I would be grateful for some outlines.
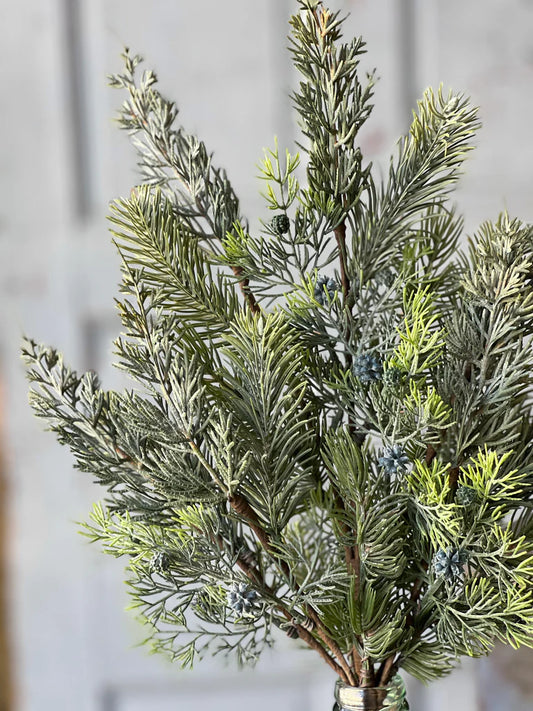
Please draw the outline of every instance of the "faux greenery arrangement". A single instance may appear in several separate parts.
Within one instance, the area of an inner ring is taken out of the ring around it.
[[[158,92],[153,72],[135,73],[141,58],[125,53],[125,73],[112,77],[112,85],[127,91],[119,122],[133,138],[145,182],[112,206],[111,223],[123,261],[120,312],[125,333],[115,342],[118,364],[138,385],[123,393],[101,390],[95,373],[75,374],[53,348],[25,342],[33,408],[75,455],[77,467],[94,475],[107,489],[105,504],[96,505],[85,532],[111,555],[127,556],[131,593],[142,617],[152,626],[151,644],[188,667],[202,654],[235,653],[240,663],[253,663],[278,627],[319,654],[345,685],[369,688],[387,685],[400,667],[426,682],[448,673],[460,655],[483,656],[498,639],[514,645],[533,645],[532,420],[528,395],[533,371],[530,337],[533,324],[533,229],[505,215],[482,226],[464,255],[456,251],[463,224],[448,201],[479,121],[464,95],[426,92],[383,182],[378,182],[357,145],[358,131],[372,112],[373,76],[358,76],[363,40],[341,41],[342,18],[315,0],[299,0],[299,13],[292,18],[291,53],[303,79],[293,97],[305,138],[306,185],[298,182],[299,156],[267,151],[262,167],[267,208],[275,213],[258,235],[250,231],[225,171],[215,167],[205,145],[176,124],[177,108]]]

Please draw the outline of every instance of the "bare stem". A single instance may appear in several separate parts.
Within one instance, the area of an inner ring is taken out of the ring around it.
[[[293,589],[298,591],[299,587],[292,577],[290,569],[286,561],[280,560],[273,549],[269,534],[265,531],[255,512],[245,497],[239,494],[235,494],[228,500],[233,509],[243,517],[254,532],[264,549],[274,558]],[[323,641],[337,659],[340,664],[334,663],[341,671],[340,675],[346,683],[352,684],[355,680],[342,652],[325,627],[318,614],[311,605],[306,605],[306,612],[316,625],[317,632]],[[295,624],[300,636],[307,642],[309,637],[319,644],[315,638],[304,628],[299,625]]]
[[[261,309],[256,299],[249,286],[249,281],[248,277],[243,279],[240,279],[238,283],[247,305],[252,314],[256,315],[261,313]],[[243,271],[242,267],[236,266],[231,266],[234,276],[239,277],[242,275]]]
[[[385,686],[390,680],[394,672],[396,671],[395,667],[395,663],[396,653],[390,655],[381,666],[377,678],[377,682],[376,682],[378,686]]]

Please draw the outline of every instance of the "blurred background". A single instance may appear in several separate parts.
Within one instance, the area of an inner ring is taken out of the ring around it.
[[[101,491],[83,474],[73,471],[70,457],[31,415],[18,349],[22,332],[59,347],[74,367],[100,371],[105,387],[120,387],[120,379],[111,366],[111,341],[120,331],[113,304],[119,272],[106,224],[107,205],[113,197],[127,194],[137,179],[132,148],[111,121],[122,96],[106,86],[106,74],[121,69],[119,56],[125,44],[146,57],[146,66],[157,70],[163,91],[177,100],[184,126],[204,138],[218,165],[225,165],[252,223],[265,215],[256,165],[275,134],[292,151],[297,134],[288,96],[295,79],[286,49],[287,20],[296,5],[292,0],[0,0],[0,308],[0,711],[155,711],[234,710],[254,706],[255,711],[326,711],[332,707],[333,677],[287,638],[250,673],[208,659],[193,672],[180,672],[137,646],[144,634],[128,612],[122,562],[109,559],[75,532]],[[399,135],[407,130],[416,100],[426,86],[441,84],[466,92],[481,109],[483,126],[456,199],[465,215],[467,232],[504,209],[527,221],[533,220],[533,0],[331,0],[331,7],[351,12],[345,32],[364,35],[368,45],[367,69],[378,67],[375,110],[361,140],[364,154],[383,169]],[[412,711],[533,709],[533,655],[501,648],[489,659],[463,662],[452,676],[427,689],[408,679]]]

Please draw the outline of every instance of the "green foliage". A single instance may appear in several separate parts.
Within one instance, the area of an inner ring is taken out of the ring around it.
[[[444,346],[444,329],[435,329],[435,323],[439,318],[439,314],[433,306],[431,295],[428,288],[424,290],[409,294],[407,290],[404,291],[404,299],[403,310],[405,314],[404,322],[398,330],[400,340],[391,358],[391,364],[395,365],[413,377],[422,374],[439,362]]]
[[[111,80],[128,94],[118,118],[136,145],[143,182],[111,206],[111,228],[122,259],[121,299],[116,300],[124,331],[115,343],[117,366],[130,375],[134,387],[122,393],[104,391],[93,373],[77,375],[55,350],[27,340],[23,346],[34,410],[73,452],[77,468],[92,474],[107,490],[105,503],[96,505],[84,532],[112,555],[126,558],[132,606],[149,627],[149,644],[187,667],[207,653],[235,653],[240,663],[253,663],[279,628],[315,650],[346,683],[384,684],[399,667],[427,682],[448,673],[460,655],[486,654],[498,639],[514,645],[533,645],[533,488],[533,423],[530,398],[533,318],[533,228],[503,214],[496,222],[483,224],[465,254],[456,254],[463,223],[449,201],[479,121],[467,98],[441,89],[425,93],[383,182],[366,162],[356,141],[372,110],[373,75],[361,81],[359,64],[366,47],[360,38],[342,42],[342,18],[315,0],[299,0],[299,12],[291,19],[293,59],[302,79],[293,97],[303,133],[300,155],[267,149],[261,167],[267,216],[259,233],[250,231],[225,171],[215,167],[205,145],[177,124],[178,109],[159,93],[153,71],[138,76],[139,57],[124,53],[125,71]],[[302,159],[306,178],[296,177]]]
[[[117,200],[112,206],[111,224],[115,241],[124,261],[124,271],[128,274],[135,272],[140,276],[140,281],[158,307],[172,312],[197,331],[204,328],[214,333],[228,325],[239,308],[237,295],[226,277],[214,270],[207,250],[202,247],[194,233],[186,223],[177,216],[170,201],[164,198],[159,190],[152,191],[147,184],[135,189],[128,200]]]

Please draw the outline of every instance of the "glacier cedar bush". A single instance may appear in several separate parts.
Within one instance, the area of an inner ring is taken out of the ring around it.
[[[122,260],[122,296],[117,304],[124,332],[115,342],[117,365],[133,379],[132,388],[121,393],[102,389],[95,373],[76,374],[55,350],[27,340],[24,347],[34,410],[72,451],[78,468],[96,478],[107,490],[104,502],[96,505],[85,531],[110,554],[126,558],[132,600],[151,629],[152,645],[187,666],[206,653],[235,653],[242,664],[255,661],[277,627],[319,654],[346,684],[366,686],[385,684],[400,667],[426,682],[448,673],[460,655],[484,655],[498,639],[515,646],[533,644],[532,414],[531,407],[533,296],[533,228],[505,215],[480,227],[464,253],[457,250],[462,224],[449,200],[478,125],[476,111],[462,94],[425,91],[407,136],[401,138],[384,182],[378,179],[358,147],[358,131],[372,113],[373,76],[359,76],[363,39],[341,40],[342,18],[315,0],[299,0],[299,12],[292,19],[291,51],[302,80],[293,96],[303,133],[304,185],[297,178],[300,157],[274,148],[265,155],[262,167],[266,201],[262,230],[251,230],[224,170],[217,168],[204,144],[178,124],[178,108],[159,93],[154,72],[139,73],[140,57],[124,53],[125,70],[111,81],[127,95],[118,119],[136,146],[143,182],[112,206],[110,222]]]

